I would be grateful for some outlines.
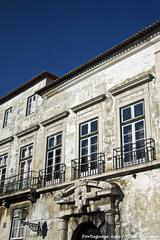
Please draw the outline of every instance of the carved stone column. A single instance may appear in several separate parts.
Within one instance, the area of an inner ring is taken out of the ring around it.
[[[105,221],[107,225],[107,236],[108,234],[111,238],[111,236],[115,236],[115,217],[114,210],[111,210],[105,213]]]
[[[67,220],[63,219],[59,219],[58,224],[58,240],[67,240],[67,235],[68,225]]]
[[[77,227],[78,224],[75,218],[74,217],[70,217],[69,221],[68,222],[68,239],[66,240],[71,240],[73,233]]]

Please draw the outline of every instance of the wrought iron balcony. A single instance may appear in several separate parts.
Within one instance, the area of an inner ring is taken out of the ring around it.
[[[80,158],[72,160],[71,163],[71,169],[72,179],[76,179],[80,178],[97,174],[103,173],[105,170],[105,157],[104,153],[92,153],[94,154],[84,156]]]
[[[54,166],[52,165],[53,166],[48,166],[48,167],[44,169],[39,171],[39,187],[43,187],[53,185],[59,183],[61,183],[65,181],[65,175],[66,165],[62,163],[60,164],[55,164]]]
[[[154,139],[150,138],[149,139],[137,141],[136,143],[131,143],[127,145],[129,146],[125,146],[121,148],[117,148],[113,149],[113,169],[118,169],[132,165],[134,165],[144,163],[150,161],[156,160],[156,156],[155,143]]]
[[[38,180],[38,173],[33,171],[28,171],[30,172],[25,172],[22,174],[15,175],[7,178],[0,181],[0,196],[2,195],[11,194],[20,191],[22,191],[33,188],[37,188]]]

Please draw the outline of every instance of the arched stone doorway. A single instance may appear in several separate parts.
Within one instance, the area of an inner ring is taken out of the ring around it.
[[[99,229],[91,222],[85,222],[78,225],[78,226],[73,233],[71,240],[83,240],[87,239],[90,240],[97,239],[101,239],[101,234]],[[96,238],[93,237],[96,236]]]

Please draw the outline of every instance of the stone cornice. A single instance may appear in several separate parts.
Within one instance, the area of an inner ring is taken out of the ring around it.
[[[152,74],[148,73],[144,75],[139,76],[141,75],[131,78],[132,79],[127,79],[127,81],[123,82],[117,86],[117,85],[109,90],[110,93],[114,96],[118,95],[124,92],[134,88],[145,83],[152,81],[152,80],[154,77]]]
[[[12,136],[7,138],[6,138],[0,141],[0,146],[1,146],[14,140],[14,137]]]
[[[106,95],[104,94],[102,94],[94,98],[90,99],[89,100],[82,103],[71,108],[73,112],[77,113],[78,112],[84,109],[94,105],[103,101],[106,99]]]
[[[65,111],[52,117],[48,119],[41,122],[41,123],[44,127],[51,124],[64,118],[68,117],[69,113],[68,111]]]
[[[38,130],[40,127],[39,125],[34,125],[36,126],[31,127],[20,132],[15,135],[19,138],[31,133]]]

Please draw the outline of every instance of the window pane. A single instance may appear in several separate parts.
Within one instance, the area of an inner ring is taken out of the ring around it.
[[[54,137],[50,137],[48,140],[48,148],[50,148],[54,147]]]
[[[93,132],[97,131],[98,127],[97,123],[98,123],[96,119],[95,121],[91,122],[91,132]]]
[[[126,134],[131,133],[132,129],[132,125],[126,125],[128,126],[123,127],[123,134]]]
[[[137,132],[136,133],[136,140],[141,139],[145,138],[144,137],[144,131],[142,130]]]
[[[83,156],[84,155],[88,155],[88,148],[84,148],[82,149],[81,150],[81,155]]]
[[[59,156],[58,155],[55,159],[55,164],[59,164],[61,160],[61,157]]]
[[[23,237],[23,233],[24,229],[22,228],[20,228],[19,231],[18,237]]]
[[[123,114],[123,121],[126,121],[131,119],[131,107],[127,107],[129,108],[126,108],[122,110]]]
[[[143,115],[143,103],[142,102],[140,103],[135,105],[134,107],[134,111],[135,117],[137,117]]]
[[[30,158],[32,155],[33,150],[33,146],[29,146],[28,149],[28,154]]]
[[[60,156],[61,154],[61,149],[59,148],[60,149],[56,149],[55,154],[56,156]]]
[[[27,148],[23,148],[22,151],[22,158],[26,158],[27,156]]]
[[[91,153],[93,153],[97,152],[97,144],[93,145],[91,147]]]
[[[48,162],[48,166],[54,165],[53,164],[53,159],[49,159]]]
[[[88,146],[88,139],[84,139],[86,140],[82,140],[81,145],[82,143],[82,148]]]
[[[62,140],[62,134],[58,134],[60,135],[57,135],[56,141],[56,145],[57,145],[61,144]]]
[[[54,158],[53,157],[53,151],[49,151],[51,152],[48,152],[48,159]]]
[[[144,121],[140,121],[140,122],[135,123],[135,129],[136,131],[144,128]]]
[[[95,137],[91,137],[91,144],[96,144],[97,142],[97,136],[93,136]]]
[[[81,128],[81,135],[83,136],[88,134],[88,124],[84,124],[86,125],[82,125]]]
[[[124,138],[124,143],[132,142],[132,134],[127,134],[129,135],[125,135]]]

